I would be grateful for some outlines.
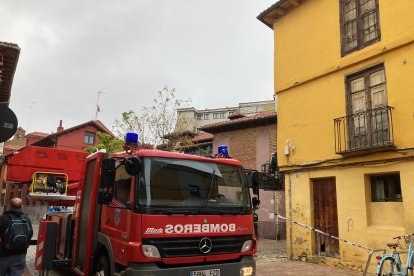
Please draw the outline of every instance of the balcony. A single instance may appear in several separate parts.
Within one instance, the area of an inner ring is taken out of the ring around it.
[[[394,148],[393,126],[392,121],[392,107],[388,106],[384,106],[334,119],[335,145],[336,153],[344,155],[362,152],[372,152],[385,150],[390,148]]]

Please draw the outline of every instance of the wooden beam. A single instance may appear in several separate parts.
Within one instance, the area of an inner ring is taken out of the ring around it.
[[[275,13],[279,15],[285,15],[286,14],[286,10],[281,8],[277,8],[276,10],[275,8]]]
[[[3,70],[3,56],[1,52],[0,53],[0,83],[2,82]]]
[[[288,2],[294,6],[298,6],[300,4],[300,0],[289,0]]]

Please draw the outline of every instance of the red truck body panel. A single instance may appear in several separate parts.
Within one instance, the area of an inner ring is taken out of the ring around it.
[[[85,157],[89,154],[85,152],[80,152],[33,146],[29,146],[24,148],[8,159],[7,174],[7,181],[11,181],[25,183],[31,182],[33,174],[39,171],[43,171],[63,173],[67,174],[70,183],[79,181],[80,177],[85,161]]]

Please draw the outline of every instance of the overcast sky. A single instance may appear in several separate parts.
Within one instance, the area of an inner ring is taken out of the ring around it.
[[[273,98],[273,32],[255,17],[277,0],[125,0],[121,1],[107,0],[91,1],[65,0],[2,0],[0,4],[0,41],[18,43],[21,51],[12,89],[10,107],[17,115],[20,126],[30,131],[55,132],[60,119],[66,128],[94,119],[98,92],[103,91],[100,101],[101,111],[97,117],[111,130],[115,118],[119,118],[122,112],[130,110],[139,111],[142,106],[150,105],[157,92],[166,85],[176,89],[177,96],[182,99],[190,98],[194,107],[198,109],[234,106],[241,102],[268,100]]]

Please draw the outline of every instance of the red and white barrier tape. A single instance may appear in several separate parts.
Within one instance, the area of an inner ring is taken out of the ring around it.
[[[374,250],[350,241],[348,240],[337,237],[310,226],[304,224],[293,220],[290,218],[285,217],[277,213],[275,213],[271,211],[261,207],[259,208],[269,213],[271,213],[283,220],[289,221],[297,225],[310,230],[329,237],[332,238],[359,248],[364,249],[372,253]]]

